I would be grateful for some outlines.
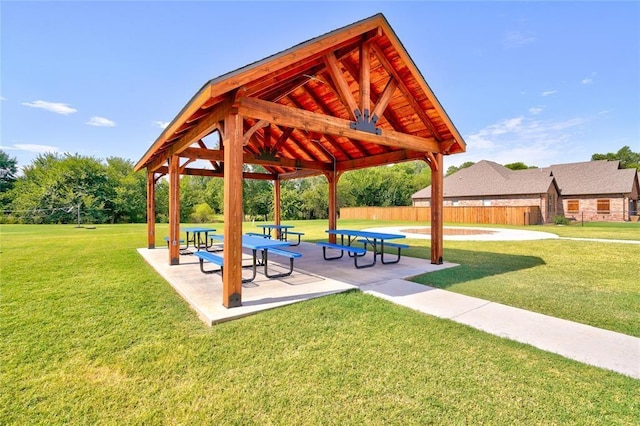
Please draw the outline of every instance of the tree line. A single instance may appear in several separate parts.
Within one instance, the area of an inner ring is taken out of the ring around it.
[[[146,172],[133,172],[134,162],[114,156],[105,160],[79,155],[48,153],[39,155],[18,174],[17,161],[0,149],[0,208],[3,212],[0,218],[3,223],[76,223],[79,213],[81,223],[140,223],[146,221]],[[373,206],[411,206],[411,194],[431,184],[431,170],[424,161],[415,161],[346,172],[340,179],[337,191],[338,207]],[[323,219],[328,217],[328,183],[323,175],[308,178],[287,180],[281,183],[281,216],[284,220],[307,219]],[[182,176],[180,182],[181,222],[212,222],[224,211],[222,178],[195,176]],[[273,216],[273,182],[247,179],[243,183],[244,212],[248,219],[270,220]],[[615,153],[593,154],[592,160],[620,160],[623,168],[640,168],[640,155],[626,146]],[[169,191],[167,180],[161,178],[156,185],[156,222],[167,222]],[[446,171],[447,176],[475,163],[467,162],[458,167],[452,166]],[[504,166],[515,170],[536,167],[517,162]],[[245,165],[245,171],[264,172],[260,166]]]
[[[5,223],[45,224],[50,223],[76,223],[79,212],[81,223],[138,223],[146,221],[146,172],[133,172],[134,162],[114,156],[103,160],[87,156],[54,153],[40,154],[18,174],[17,162],[0,149],[0,207],[3,212],[0,220]],[[349,172],[341,177],[338,187],[338,207],[351,206],[402,206],[411,204],[411,195],[431,183],[431,170],[425,162],[416,161]],[[328,218],[328,184],[324,175],[302,179],[294,179],[281,182],[281,217],[286,220]],[[181,222],[213,222],[223,211],[223,179],[198,176],[181,176],[180,183]],[[246,179],[243,183],[244,212],[248,219],[268,220],[273,217],[274,194],[272,181]],[[156,185],[156,222],[168,222],[169,183],[161,178]],[[245,171],[263,171],[260,166],[245,166]]]

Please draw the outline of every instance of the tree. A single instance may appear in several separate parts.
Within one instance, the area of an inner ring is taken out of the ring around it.
[[[13,188],[16,180],[17,168],[17,162],[16,158],[10,158],[4,151],[0,150],[0,208],[4,208],[10,204],[14,194],[10,192]]]
[[[15,192],[15,197],[12,203],[12,209],[18,212],[15,214],[27,223],[72,223],[76,221],[78,209],[82,212],[84,222],[103,223],[111,217],[111,211],[107,205],[113,197],[113,189],[109,183],[105,166],[98,160],[92,157],[66,154],[60,156],[56,154],[49,153],[39,155],[32,164],[24,168],[24,177],[16,181]]]
[[[138,223],[146,221],[146,175],[143,171],[133,172],[134,164],[129,160],[116,157],[111,157],[107,159],[107,165],[106,170],[110,185],[112,186],[112,197],[107,204],[111,211],[112,217],[112,221],[116,223]]]
[[[537,168],[536,166],[527,166],[525,163],[521,162],[515,162],[513,163],[505,164],[504,167],[505,167],[512,170],[523,170]]]
[[[462,169],[467,168],[476,163],[469,161],[467,162],[465,162],[458,167],[455,166],[451,166],[447,169],[445,177],[446,176],[448,176]]]
[[[599,154],[597,153],[592,155],[591,161],[602,160],[620,160],[620,166],[623,168],[634,168],[640,171],[640,153],[632,152],[629,146],[624,146],[616,153]]]
[[[215,213],[213,209],[206,203],[203,203],[196,205],[194,211],[191,216],[192,221],[196,223],[209,223],[215,221]]]

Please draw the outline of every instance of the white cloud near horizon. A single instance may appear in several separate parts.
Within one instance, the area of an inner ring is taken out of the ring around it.
[[[157,127],[164,129],[171,123],[167,121],[152,121],[152,124]]]
[[[23,102],[22,105],[27,106],[33,108],[37,108],[44,109],[48,111],[63,115],[68,115],[77,112],[77,109],[71,107],[67,104],[63,103],[49,102],[41,100],[38,100],[33,102]]]
[[[54,153],[59,152],[59,148],[54,146],[34,144],[15,144],[12,146],[0,146],[0,149],[25,151],[29,152],[38,153]]]
[[[560,158],[567,153],[563,147],[571,146],[570,142],[575,140],[586,120],[581,118],[573,118],[565,120],[541,120],[532,116],[523,116],[501,120],[463,138],[467,143],[467,152],[451,159],[457,162],[488,160],[502,164],[506,164],[521,161],[528,165],[542,167],[550,163],[561,163]]]
[[[103,117],[97,116],[92,116],[89,121],[88,121],[84,123],[91,126],[100,127],[115,127],[116,123],[113,121]]]

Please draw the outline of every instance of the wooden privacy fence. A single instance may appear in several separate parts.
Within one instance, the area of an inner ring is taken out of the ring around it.
[[[443,222],[456,223],[527,225],[542,224],[540,208],[536,206],[521,207],[509,206],[457,206],[457,207],[443,207]],[[431,222],[431,207],[416,207],[408,206],[406,207],[344,207],[340,209],[340,219],[357,219]]]

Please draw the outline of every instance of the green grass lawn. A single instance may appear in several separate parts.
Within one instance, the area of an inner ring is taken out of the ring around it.
[[[145,225],[100,225],[93,229],[56,226],[1,225],[0,232],[0,370],[0,424],[161,424],[423,424],[430,423],[637,424],[639,381],[573,361],[444,320],[419,313],[358,292],[330,296],[284,307],[209,328],[203,325],[185,303],[139,256],[134,248],[146,246]],[[638,330],[638,279],[624,263],[639,258],[637,246],[552,240],[527,244],[445,242],[445,260],[463,263],[451,277],[438,272],[434,279],[419,278],[454,291],[484,293],[488,299],[513,298],[515,303],[527,303],[569,316],[578,314],[608,329],[607,314],[618,318],[618,312],[627,312],[630,331]],[[325,222],[296,222],[307,239],[324,239]],[[413,255],[429,257],[428,240],[411,240]],[[384,226],[379,222],[339,222],[340,227]],[[158,245],[162,244],[166,226],[158,226]],[[570,295],[546,295],[542,287]],[[584,258],[582,269],[568,264]],[[562,306],[580,294],[571,307]],[[605,296],[605,306],[593,306]]]

